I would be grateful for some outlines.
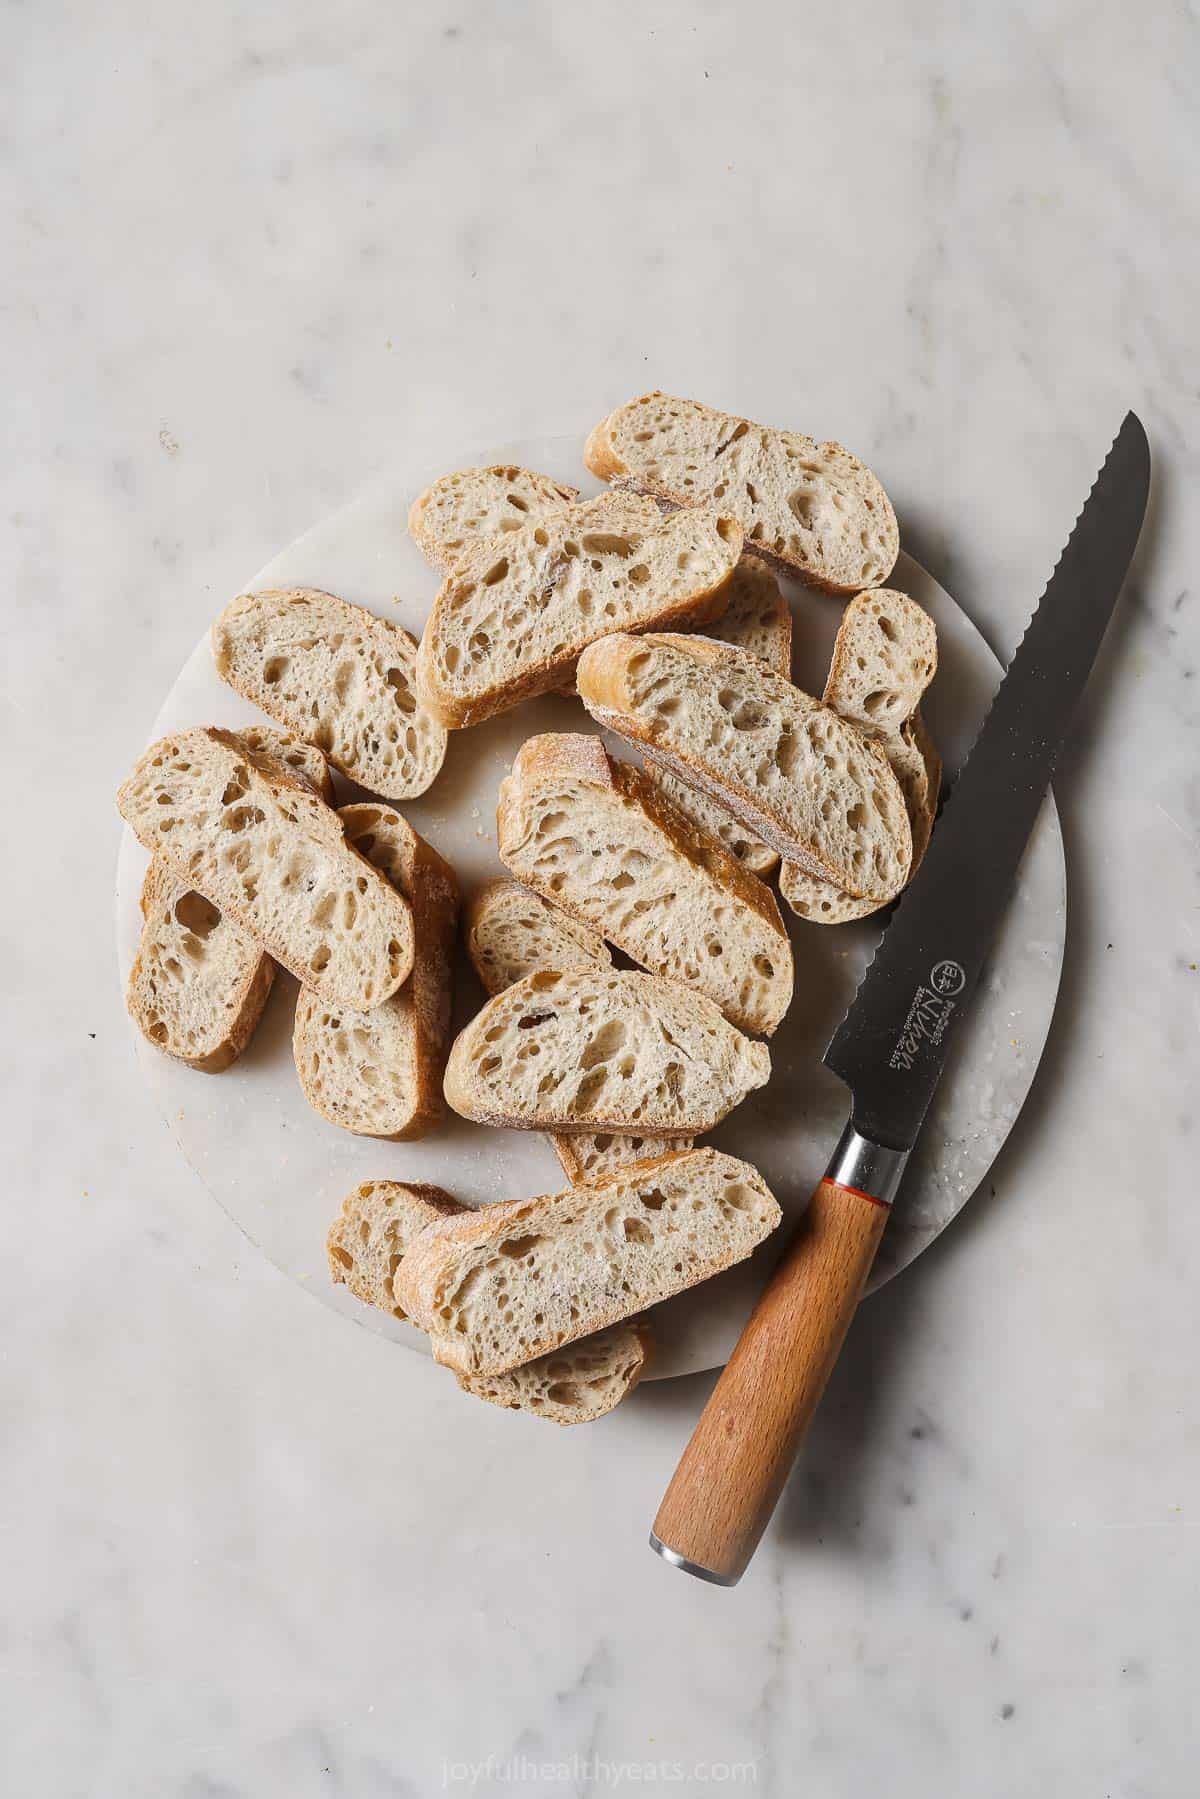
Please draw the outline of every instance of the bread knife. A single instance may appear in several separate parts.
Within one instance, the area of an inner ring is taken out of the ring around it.
[[[840,1350],[962,1016],[975,988],[1051,775],[1134,554],[1148,501],[1151,453],[1141,422],[1127,414],[948,799],[919,872],[898,906],[823,1061],[850,1089],[850,1120],[779,1267],[758,1301],[711,1396],[659,1507],[650,1545],[671,1564],[705,1581],[731,1587],[741,1578],[767,1525]]]

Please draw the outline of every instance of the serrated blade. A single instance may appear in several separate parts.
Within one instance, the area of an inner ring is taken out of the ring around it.
[[[955,782],[919,872],[894,914],[849,1011],[827,1048],[824,1061],[851,1088],[853,1128],[869,1140],[900,1150],[911,1150],[947,1059],[956,1023],[969,1002],[1008,896],[1025,845],[1134,553],[1149,493],[1150,457],[1146,435],[1136,415],[1128,413],[1006,673],[964,768]]]

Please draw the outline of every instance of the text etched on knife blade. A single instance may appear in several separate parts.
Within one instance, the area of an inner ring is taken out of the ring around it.
[[[957,1007],[953,996],[961,992],[965,984],[965,972],[958,962],[947,959],[937,963],[931,971],[929,985],[919,985],[909,1006],[903,1027],[889,1060],[890,1068],[907,1071],[913,1068],[923,1044],[939,1044]]]

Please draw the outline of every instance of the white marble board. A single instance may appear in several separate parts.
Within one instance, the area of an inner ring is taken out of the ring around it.
[[[136,1039],[140,1068],[183,1153],[212,1195],[276,1265],[335,1309],[412,1350],[428,1353],[425,1337],[329,1283],[323,1254],[326,1229],[344,1194],[363,1179],[388,1177],[433,1180],[472,1205],[559,1188],[563,1180],[556,1158],[539,1134],[488,1130],[452,1117],[423,1142],[403,1144],[353,1137],[322,1120],[302,1098],[289,1049],[295,984],[281,974],[254,1040],[236,1065],[218,1078],[196,1074]],[[1063,957],[1066,868],[1052,796],[1035,827],[1005,923],[905,1181],[871,1284],[876,1288],[909,1263],[950,1222],[983,1180],[1029,1090],[1051,1019]],[[846,1090],[820,1063],[821,1052],[853,993],[879,934],[878,920],[832,928],[803,923],[790,917],[796,957],[796,999],[772,1043],[773,1075],[709,1140],[757,1162],[785,1208],[785,1226],[801,1212],[846,1117]],[[404,528],[409,501],[441,469],[410,456],[351,503],[287,547],[245,586],[316,585],[396,620],[418,636],[438,582]],[[456,865],[464,891],[502,870],[495,851],[495,791],[522,741],[538,731],[594,729],[578,702],[546,697],[472,730],[452,734],[444,770],[428,794],[403,808],[417,829]],[[965,756],[999,678],[1000,665],[961,607],[913,560],[903,555],[892,580],[931,612],[939,631],[940,668],[925,709],[949,774]],[[750,1262],[656,1309],[656,1379],[723,1364],[776,1251],[768,1242]],[[255,709],[218,681],[204,637],[163,701],[152,735],[196,724],[249,722]],[[820,691],[841,609],[836,600],[787,583],[794,619],[794,678],[809,690]],[[469,448],[458,462],[523,462],[593,491],[598,487],[580,463],[581,434]],[[118,866],[117,936],[123,979],[135,952],[145,854],[126,830]],[[460,960],[455,1024],[472,1015],[483,995],[464,957]]]

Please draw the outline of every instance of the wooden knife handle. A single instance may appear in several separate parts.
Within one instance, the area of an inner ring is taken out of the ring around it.
[[[699,1421],[660,1506],[651,1535],[652,1545],[679,1567],[718,1584],[735,1585],[750,1560],[781,1493],[805,1430],[816,1410],[864,1288],[890,1209],[890,1197],[878,1198],[826,1175],[817,1187],[794,1240],[755,1307]]]

